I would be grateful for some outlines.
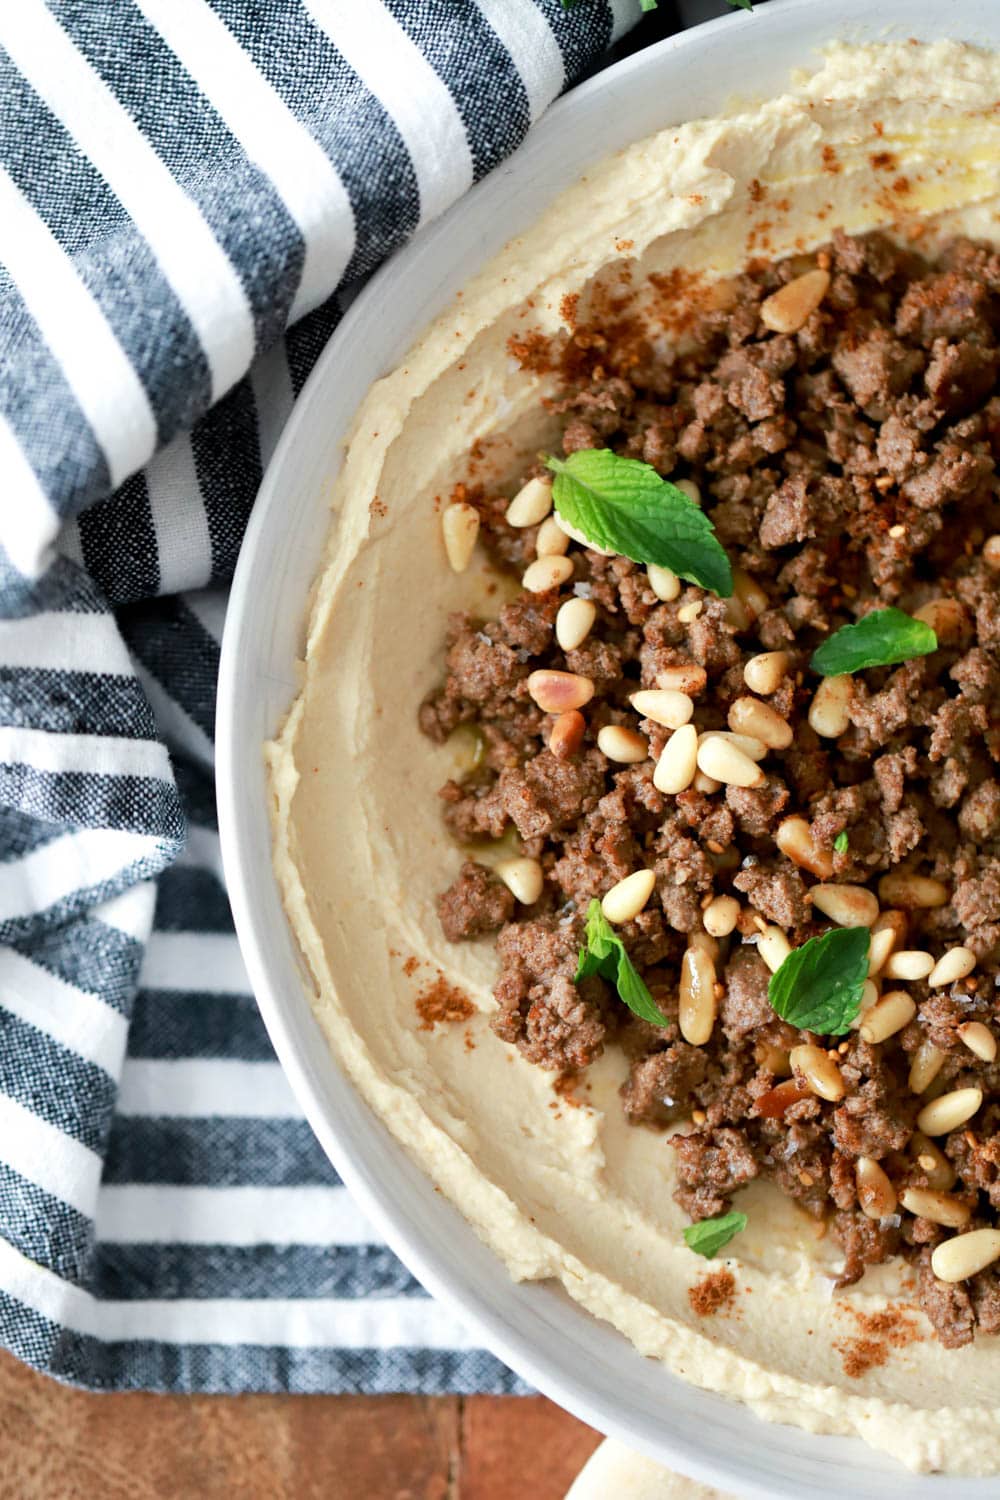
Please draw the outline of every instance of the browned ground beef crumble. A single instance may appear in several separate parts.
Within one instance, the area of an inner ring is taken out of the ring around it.
[[[631,1064],[621,1101],[631,1123],[676,1128],[677,1201],[695,1220],[724,1212],[744,1183],[765,1176],[829,1226],[845,1252],[842,1286],[896,1253],[915,1263],[920,1303],[947,1346],[1000,1330],[1000,1278],[995,1267],[955,1286],[935,1279],[930,1250],[951,1231],[901,1210],[879,1221],[860,1212],[854,1170],[859,1155],[880,1161],[897,1190],[927,1185],[913,1120],[935,1092],[976,1084],[986,1097],[971,1123],[936,1141],[955,1169],[953,1194],[972,1208],[971,1227],[993,1224],[1000,1201],[1000,1062],[985,1064],[956,1035],[963,1020],[997,1021],[996,975],[1000,953],[1000,595],[982,544],[1000,529],[996,466],[1000,451],[1000,399],[991,395],[1000,365],[1000,254],[959,239],[930,264],[878,234],[857,240],[837,234],[821,259],[833,276],[826,298],[796,335],[770,334],[759,319],[761,299],[803,270],[805,260],[754,268],[738,279],[734,304],[696,316],[688,352],[667,358],[591,327],[564,339],[563,451],[604,446],[651,463],[661,475],[694,480],[728,555],[765,593],[735,625],[729,604],[689,584],[670,604],[656,598],[640,565],[574,546],[573,576],[559,591],[521,595],[489,623],[459,615],[450,622],[445,685],[421,706],[422,729],[440,742],[461,724],[477,725],[485,754],[473,775],[442,788],[445,822],[459,842],[500,837],[511,825],[545,872],[542,898],[526,908],[485,868],[468,860],[439,904],[444,933],[452,941],[499,929],[496,1034],[543,1068],[577,1074],[613,1043]],[[794,946],[830,925],[812,917],[809,874],[777,851],[773,830],[790,813],[808,818],[816,844],[832,856],[835,881],[876,884],[895,868],[938,877],[951,892],[947,905],[909,913],[908,948],[972,947],[979,962],[971,977],[943,989],[904,983],[917,1005],[916,1019],[879,1047],[851,1032],[839,1060],[848,1094],[835,1105],[790,1085],[783,1113],[761,1114],[759,1102],[784,1080],[789,1047],[821,1039],[781,1022],[768,1004],[768,972],[755,947],[762,918],[783,928]],[[795,728],[791,748],[767,753],[763,786],[663,796],[652,784],[653,765],[670,731],[635,715],[627,695],[677,664],[700,664],[708,683],[695,697],[697,729],[724,728],[750,656],[774,648],[790,653],[791,670],[769,701]],[[805,718],[819,680],[807,665],[824,635],[879,605],[912,611],[936,597],[955,602],[933,656],[857,674],[847,733],[820,740]],[[656,873],[654,898],[619,932],[670,1025],[662,1030],[635,1018],[599,978],[573,983],[587,903],[643,865]],[[738,928],[718,945],[718,1020],[706,1046],[684,1042],[676,1025],[680,960],[710,898],[726,892],[741,899]],[[579,751],[561,759],[547,748],[553,722],[529,697],[526,678],[541,666],[587,675],[596,685]],[[534,558],[537,527],[514,530],[503,519],[510,494],[470,494],[496,563],[520,571]],[[579,649],[562,653],[553,636],[558,606],[574,593],[597,604],[596,625]],[[601,726],[636,728],[649,738],[650,759],[623,767],[595,746]],[[926,1037],[947,1055],[937,1080],[919,1100],[906,1086],[912,1053]],[[685,624],[679,612],[697,599],[702,611]]]

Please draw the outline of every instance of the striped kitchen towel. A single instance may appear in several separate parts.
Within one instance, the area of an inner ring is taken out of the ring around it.
[[[512,150],[545,106],[640,16],[633,0],[323,0],[6,0],[0,17],[0,1341],[21,1358],[64,1379],[103,1389],[359,1391],[509,1391],[519,1382],[427,1297],[357,1212],[304,1122],[271,1051],[239,958],[222,878],[212,788],[214,694],[225,593],[260,476],[293,401],[357,281]],[[675,19],[668,0],[660,0],[660,33]]]

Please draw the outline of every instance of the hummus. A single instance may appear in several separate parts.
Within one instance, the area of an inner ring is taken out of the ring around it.
[[[479,479],[511,480],[546,440],[545,375],[511,355],[531,332],[554,333],[575,308],[627,281],[635,289],[692,275],[723,279],[756,255],[777,257],[817,247],[837,225],[854,234],[888,223],[925,241],[950,232],[999,239],[1000,60],[955,44],[831,48],[821,68],[769,102],[661,132],[598,166],[469,284],[394,373],[375,386],[362,403],[334,496],[335,522],[312,608],[301,691],[268,755],[274,799],[275,861],[287,911],[312,978],[312,1002],[337,1058],[391,1130],[518,1278],[558,1278],[570,1295],[686,1380],[745,1402],[762,1416],[818,1432],[856,1434],[915,1469],[974,1474],[1000,1469],[1000,1342],[987,1336],[953,1353],[935,1343],[919,1312],[900,1312],[907,1328],[872,1361],[850,1359],[889,1302],[907,1301],[899,1271],[883,1265],[844,1296],[830,1293],[840,1255],[786,1198],[755,1184],[739,1196],[751,1224],[719,1259],[737,1272],[739,1298],[729,1314],[699,1318],[689,1295],[710,1269],[681,1239],[685,1218],[671,1198],[672,1155],[659,1134],[627,1126],[616,1095],[627,1065],[613,1050],[590,1069],[584,1105],[559,1099],[549,1076],[500,1042],[487,1027],[496,965],[492,941],[451,945],[443,941],[433,899],[452,879],[460,856],[441,823],[436,790],[449,774],[449,750],[434,748],[417,730],[417,704],[441,676],[445,616],[459,607],[495,614],[499,583],[478,563],[458,577],[445,564],[438,508],[467,471],[474,444]],[[427,1025],[433,985],[455,987],[470,1002],[465,1022]]]

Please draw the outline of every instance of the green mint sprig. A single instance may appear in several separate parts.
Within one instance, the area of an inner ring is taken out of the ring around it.
[[[732,1240],[735,1235],[746,1229],[748,1222],[748,1217],[745,1213],[734,1211],[727,1214],[713,1218],[706,1219],[683,1229],[683,1237],[689,1248],[707,1259],[713,1259],[719,1251]]]
[[[929,625],[892,607],[872,611],[856,622],[842,627],[820,645],[809,662],[812,669],[824,676],[848,674],[872,667],[896,664],[936,651],[938,644],[936,633]]]
[[[636,970],[621,940],[604,915],[599,901],[593,898],[589,905],[586,921],[585,946],[580,952],[575,982],[596,974],[615,986],[620,998],[634,1014],[656,1026],[667,1027],[669,1023],[656,1006],[648,989]]]
[[[720,596],[729,597],[733,590],[732,569],[708,517],[675,485],[661,478],[649,464],[623,457],[608,449],[579,450],[565,458],[550,456],[544,461],[554,473],[553,500],[557,513],[596,546],[608,548],[638,563],[659,565]]]
[[[770,979],[768,991],[770,1002],[777,1015],[793,1026],[823,1035],[844,1035],[859,1013],[863,988],[867,978],[870,938],[868,927],[838,928],[812,938],[790,953]]]

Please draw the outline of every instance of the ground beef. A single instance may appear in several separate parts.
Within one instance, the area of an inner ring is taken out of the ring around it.
[[[827,1226],[843,1252],[842,1286],[896,1254],[914,1263],[920,1304],[946,1346],[1000,1330],[1000,1272],[992,1268],[956,1287],[936,1281],[929,1257],[948,1229],[905,1211],[872,1221],[858,1203],[857,1160],[878,1160],[898,1189],[928,1184],[915,1122],[923,1102],[908,1086],[915,1051],[926,1041],[942,1054],[934,1089],[982,1088],[985,1100],[970,1123],[936,1139],[979,1226],[1000,1214],[1000,1062],[983,1061],[962,1038],[970,1019],[1000,1032],[1000,512],[996,466],[1000,453],[1000,257],[992,248],[955,240],[933,265],[881,234],[854,239],[839,231],[816,258],[832,275],[823,304],[795,334],[772,334],[760,319],[761,302],[802,268],[761,263],[734,280],[730,303],[691,314],[683,348],[665,354],[663,339],[637,345],[633,323],[580,325],[545,343],[556,389],[546,403],[566,454],[606,446],[696,490],[736,571],[736,595],[728,602],[685,581],[664,601],[641,564],[574,544],[571,576],[559,590],[511,595],[491,620],[460,613],[448,625],[441,686],[420,705],[420,727],[439,745],[461,730],[468,768],[440,791],[446,826],[463,845],[499,838],[541,864],[541,896],[527,908],[484,866],[467,859],[438,904],[446,938],[456,941],[499,930],[494,1032],[532,1062],[561,1076],[581,1074],[608,1046],[621,1053],[621,1107],[631,1125],[670,1131],[677,1202],[696,1220],[726,1211],[745,1184],[761,1176]],[[914,999],[914,1019],[878,1045],[853,1030],[823,1038],[777,1017],[758,941],[774,925],[796,946],[830,927],[813,897],[816,880],[860,885],[878,894],[882,877],[903,869],[944,882],[943,904],[907,910],[900,945],[938,956],[961,943],[977,956],[975,972],[946,986],[886,978]],[[632,708],[635,690],[673,686],[686,673],[698,732],[728,730],[737,699],[761,696],[793,729],[790,745],[766,749],[758,785],[720,787],[702,777],[678,795],[659,792],[652,773],[672,730]],[[808,720],[818,681],[809,664],[820,641],[877,607],[919,610],[943,599],[937,652],[854,674],[844,733],[822,738]],[[667,1025],[639,1018],[621,1004],[612,966],[576,982],[589,904],[637,870],[651,875],[647,905],[615,931]],[[477,507],[487,554],[516,581],[535,554],[538,527],[510,528],[505,519],[512,487],[464,488],[458,496]],[[687,1039],[679,988],[699,943],[715,970],[716,1023],[704,1045]],[[537,707],[530,675],[541,668],[587,676],[594,692],[568,724]],[[843,1097],[823,1098],[791,1071],[791,1048],[820,1045],[841,1073]],[[592,601],[596,617],[585,639],[566,652],[556,642],[556,613],[570,596]],[[755,696],[744,669],[759,651],[784,651],[787,668],[773,693]],[[789,816],[807,824],[814,854],[796,864],[779,829]],[[639,734],[637,762],[615,759],[615,731]],[[708,908],[725,896],[732,929],[717,938]]]

